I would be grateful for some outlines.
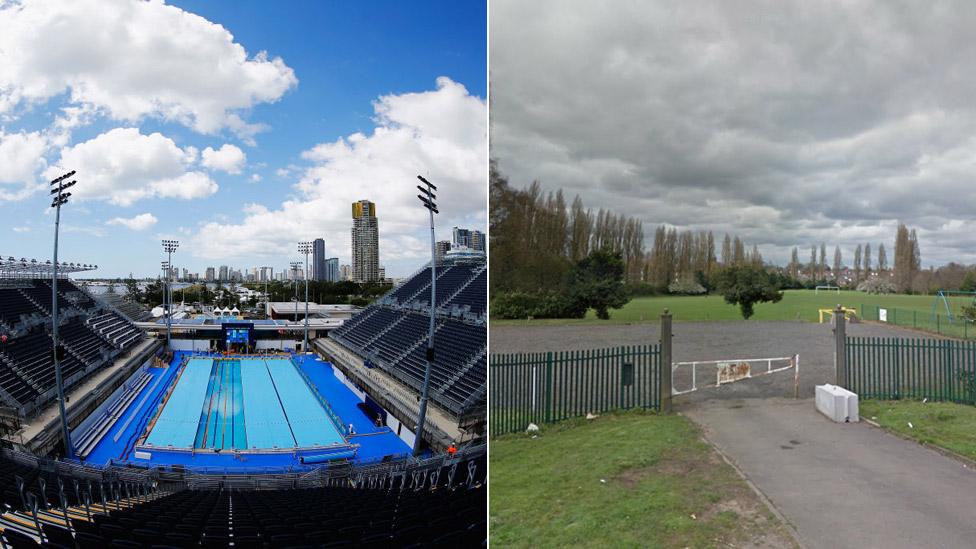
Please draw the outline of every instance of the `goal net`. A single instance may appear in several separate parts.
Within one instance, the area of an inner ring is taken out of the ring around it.
[[[828,285],[819,285],[815,287],[815,295],[819,294],[820,291],[834,292],[839,294],[840,288],[836,286]]]

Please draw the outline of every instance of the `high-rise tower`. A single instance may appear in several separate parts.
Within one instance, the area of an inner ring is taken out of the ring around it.
[[[353,226],[351,230],[352,270],[352,280],[359,282],[371,282],[379,280],[378,227],[375,204],[368,200],[360,200],[352,204]]]

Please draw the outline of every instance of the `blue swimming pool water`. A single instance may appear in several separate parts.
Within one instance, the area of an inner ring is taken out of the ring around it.
[[[194,446],[197,431],[200,421],[200,414],[210,389],[210,376],[214,360],[207,358],[195,358],[189,360],[183,370],[173,391],[156,421],[146,443],[156,446],[190,449]]]
[[[346,440],[290,359],[249,358],[237,360],[197,358],[188,361],[173,391],[146,440],[146,446],[180,449],[259,449],[304,448],[345,444]]]

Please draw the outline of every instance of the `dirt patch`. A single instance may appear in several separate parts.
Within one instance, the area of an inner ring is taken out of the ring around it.
[[[653,476],[686,477],[707,476],[709,471],[722,464],[720,458],[713,452],[709,452],[706,460],[696,459],[689,459],[685,456],[677,453],[667,455],[652,465],[640,467],[630,467],[623,470],[613,477],[613,482],[625,488],[634,489],[642,481]]]

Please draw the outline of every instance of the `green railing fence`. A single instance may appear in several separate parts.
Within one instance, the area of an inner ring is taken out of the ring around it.
[[[976,404],[976,342],[967,341],[907,338],[847,337],[845,343],[847,362],[847,388],[863,398],[892,399],[908,398]]]
[[[576,351],[517,354],[492,354],[489,361],[490,396],[489,403],[489,433],[493,435],[522,431],[531,423],[539,425],[594,413],[633,408],[660,409],[661,359],[660,344]]]
[[[976,327],[974,323],[956,315],[950,320],[948,316],[923,311],[908,309],[889,308],[876,305],[862,305],[858,310],[858,314],[862,319],[870,321],[881,321],[883,310],[885,318],[884,322],[890,324],[918,329],[951,337],[967,339],[976,338]]]

